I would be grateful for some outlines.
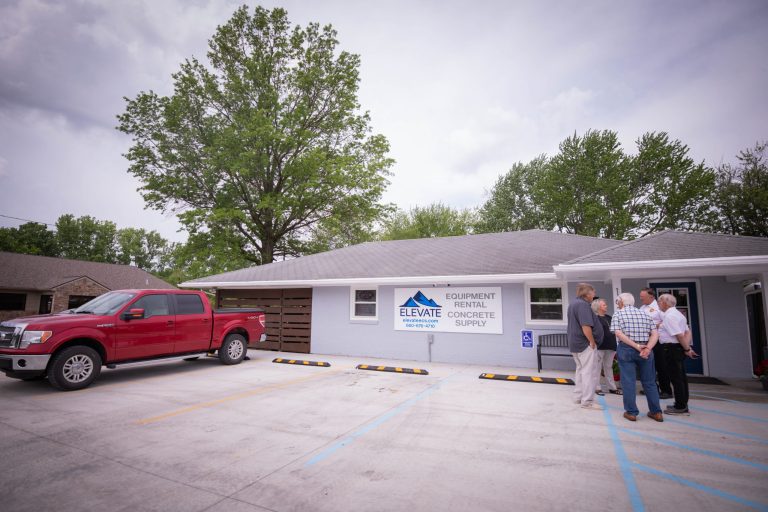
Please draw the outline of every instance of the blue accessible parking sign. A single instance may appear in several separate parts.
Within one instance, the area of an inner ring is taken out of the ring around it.
[[[523,348],[533,348],[533,332],[530,330],[521,330],[521,343]]]

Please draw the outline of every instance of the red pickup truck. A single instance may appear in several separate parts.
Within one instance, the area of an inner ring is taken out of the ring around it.
[[[46,377],[53,387],[66,391],[80,389],[90,385],[99,375],[103,364],[112,369],[117,365],[164,358],[183,357],[191,359],[218,351],[218,358],[226,365],[239,364],[246,356],[248,345],[265,340],[265,313],[259,309],[230,309],[212,310],[204,293],[184,290],[119,290],[106,293],[75,309],[59,314],[18,318],[0,323],[0,370],[10,377],[28,380]]]

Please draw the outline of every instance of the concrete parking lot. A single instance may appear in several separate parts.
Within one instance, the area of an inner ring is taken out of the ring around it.
[[[142,367],[104,370],[100,379],[89,389],[68,393],[56,392],[44,382],[20,382],[0,376],[0,507],[4,512],[53,510],[262,511],[361,511],[660,510],[689,511],[768,510],[768,395],[755,382],[735,382],[733,386],[692,385],[691,415],[657,423],[642,415],[636,424],[622,419],[621,396],[605,396],[606,411],[583,410],[571,402],[571,386],[477,379],[482,372],[535,376],[535,370],[286,354],[250,351],[251,360],[228,368],[214,359],[157,363]],[[360,363],[428,369],[429,375],[398,374],[354,369]],[[330,367],[278,364],[271,361],[278,356],[330,362]],[[573,377],[566,372],[543,372],[544,376]],[[638,396],[641,412],[647,410],[643,396]]]

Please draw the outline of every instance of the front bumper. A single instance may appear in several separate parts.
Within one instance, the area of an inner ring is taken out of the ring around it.
[[[9,371],[13,372],[20,371],[44,371],[46,368],[51,357],[51,354],[35,355],[26,355],[22,354],[18,355],[4,354],[0,354],[0,370],[5,372]]]

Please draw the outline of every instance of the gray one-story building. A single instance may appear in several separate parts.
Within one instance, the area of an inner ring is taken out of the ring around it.
[[[765,326],[768,315],[768,302],[761,284],[768,282],[768,239],[705,233],[665,231],[627,242],[537,230],[368,243],[184,282],[181,287],[215,289],[219,306],[261,306],[267,311],[268,337],[259,348],[305,353],[331,354],[518,367],[536,367],[535,339],[544,334],[565,332],[566,310],[579,282],[590,282],[612,305],[617,294],[626,291],[636,294],[647,285],[662,293],[672,293],[678,298],[678,309],[688,317],[700,359],[688,362],[690,373],[720,377],[749,378],[756,362],[768,357]],[[555,358],[545,362],[549,368],[572,364],[567,358]]]

